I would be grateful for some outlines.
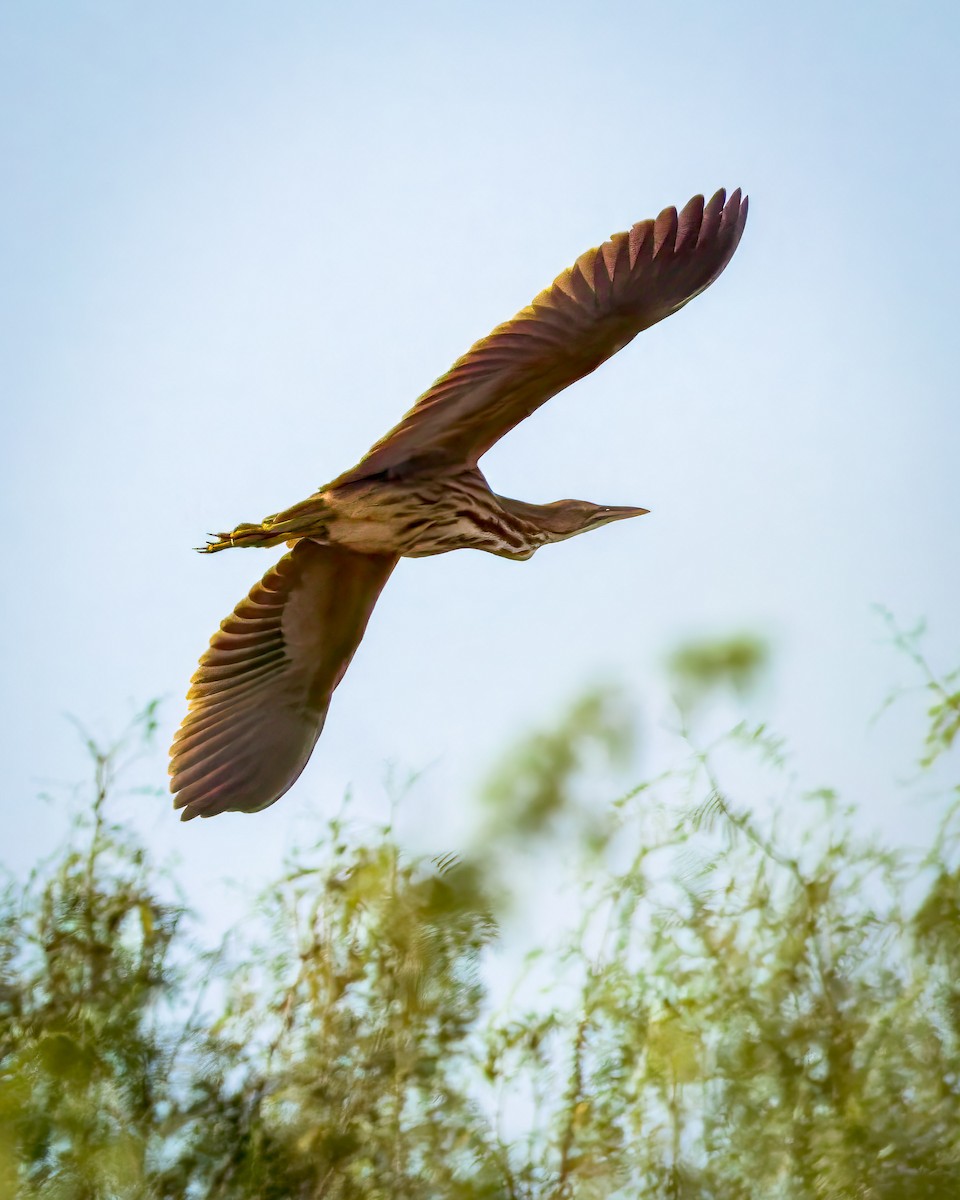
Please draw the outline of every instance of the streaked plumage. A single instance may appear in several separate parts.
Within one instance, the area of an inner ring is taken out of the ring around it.
[[[717,279],[736,249],[747,217],[747,200],[736,190],[727,202],[721,190],[706,204],[698,195],[678,214],[672,207],[582,255],[526,308],[472,347],[354,467],[301,503],[256,523],[219,535],[204,550],[215,551],[236,545],[293,546],[222,624],[200,661],[188,694],[189,709],[171,748],[171,787],[184,820],[229,810],[256,811],[278,800],[298,778],[320,734],[331,697],[359,644],[374,604],[399,557],[418,557],[471,547],[513,559],[528,559],[538,547],[647,510],[568,501],[539,506],[493,494],[476,464],[497,440],[552,396],[596,368],[640,332],[682,307]]]

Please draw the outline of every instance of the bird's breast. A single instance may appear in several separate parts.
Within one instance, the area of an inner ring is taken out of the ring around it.
[[[327,525],[329,540],[361,553],[397,554],[407,557],[425,557],[468,548],[478,549],[506,557],[522,559],[529,558],[543,539],[531,539],[527,530],[502,509],[493,494],[470,479],[456,478],[421,482],[383,482],[350,493],[341,504],[336,499],[330,504]]]

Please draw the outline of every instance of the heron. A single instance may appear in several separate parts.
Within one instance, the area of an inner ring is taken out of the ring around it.
[[[674,206],[585,252],[527,307],[479,341],[424,393],[405,416],[354,466],[301,502],[265,518],[213,536],[201,550],[210,553],[233,547],[290,547],[219,626],[190,681],[187,712],[171,746],[170,786],[183,821],[229,811],[256,812],[278,801],[299,778],[319,738],[332,697],[358,647],[380,593],[401,557],[417,558],[470,547],[515,560],[528,560],[539,548],[648,511],[643,507],[606,505],[571,499],[538,505],[493,493],[477,464],[502,436],[560,391],[597,368],[641,332],[679,310],[716,280],[735,253],[747,219],[748,202],[738,189],[729,196],[721,189],[707,202],[698,194],[678,212]]]

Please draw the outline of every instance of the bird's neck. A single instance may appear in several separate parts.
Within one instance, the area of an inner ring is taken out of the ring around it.
[[[562,516],[553,504],[540,505],[495,494],[495,498],[503,510],[519,524],[530,530],[536,530],[540,535],[540,539],[543,543],[568,538],[569,532],[562,522]]]

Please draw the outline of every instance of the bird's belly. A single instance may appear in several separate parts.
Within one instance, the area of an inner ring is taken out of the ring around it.
[[[477,519],[464,515],[462,511],[446,510],[436,507],[427,516],[406,514],[402,517],[388,511],[361,517],[338,515],[328,522],[327,533],[329,541],[359,553],[378,554],[398,554],[404,557],[421,557],[434,556],[458,549],[476,549],[515,559],[526,559],[532,556],[536,547],[525,544],[511,532],[492,522],[477,523]]]
[[[459,549],[477,549],[509,558],[528,559],[544,539],[536,529],[504,512],[481,478],[453,476],[413,482],[378,481],[376,485],[350,491],[343,495],[326,493],[325,521],[329,540],[358,552],[395,554],[406,557],[428,557]]]
[[[376,554],[395,554],[403,552],[398,542],[397,531],[390,521],[367,517],[359,518],[339,516],[328,522],[327,533],[329,541],[359,553]]]

